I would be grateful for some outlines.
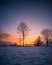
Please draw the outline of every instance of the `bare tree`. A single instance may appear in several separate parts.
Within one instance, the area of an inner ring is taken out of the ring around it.
[[[46,41],[48,47],[50,45],[48,44],[49,40],[52,36],[52,30],[50,29],[43,29],[41,33],[41,36],[42,34]]]
[[[18,32],[22,35],[23,43],[23,47],[24,45],[24,41],[26,36],[27,36],[29,29],[29,27],[25,24],[27,23],[21,22],[19,26],[17,28]]]

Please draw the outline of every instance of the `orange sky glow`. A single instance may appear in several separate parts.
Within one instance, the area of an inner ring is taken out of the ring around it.
[[[0,32],[0,41],[10,42],[15,43],[18,45],[22,45],[22,38],[21,40],[21,44],[20,41],[20,37],[19,36],[15,36],[15,34],[4,32]],[[25,39],[25,45],[30,44],[28,45],[34,44],[33,41],[37,38],[37,34],[36,36],[30,35],[28,35]],[[17,35],[18,35],[18,34],[17,33]]]

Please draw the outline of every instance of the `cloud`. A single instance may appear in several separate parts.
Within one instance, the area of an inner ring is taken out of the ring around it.
[[[0,32],[0,41],[4,41],[11,42],[16,42],[17,40],[14,35],[15,34],[11,34],[6,32]]]
[[[11,34],[4,32],[0,32],[0,38],[2,39],[3,38],[7,38],[13,36]]]

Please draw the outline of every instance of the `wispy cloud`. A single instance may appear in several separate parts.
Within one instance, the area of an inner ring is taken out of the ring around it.
[[[0,36],[1,40],[3,38],[13,37],[12,34],[11,34],[4,32],[0,32]]]
[[[15,34],[11,34],[6,32],[0,32],[0,41],[12,42],[17,42],[17,40],[14,35]]]

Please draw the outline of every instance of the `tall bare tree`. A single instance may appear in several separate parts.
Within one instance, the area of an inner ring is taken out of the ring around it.
[[[27,23],[21,22],[19,26],[17,28],[18,32],[22,35],[23,43],[23,47],[24,45],[24,41],[26,36],[27,36],[29,29],[29,27],[25,24]]]
[[[52,36],[52,30],[50,29],[43,29],[41,33],[45,39],[47,44],[47,46],[49,46],[48,41],[49,43],[49,40]]]

